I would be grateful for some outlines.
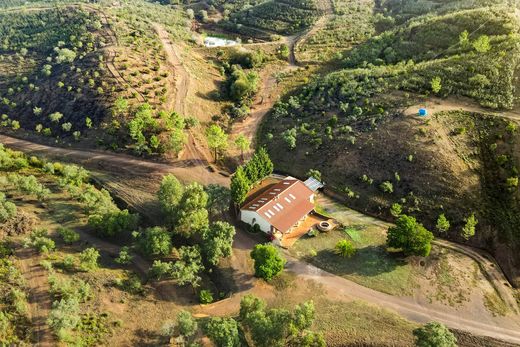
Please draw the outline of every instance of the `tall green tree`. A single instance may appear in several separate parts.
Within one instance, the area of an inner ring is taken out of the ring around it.
[[[443,213],[439,215],[438,220],[437,218],[436,229],[441,233],[446,233],[450,228],[450,223],[449,221]]]
[[[238,325],[235,319],[231,318],[212,317],[205,326],[204,330],[206,334],[217,347],[238,347],[240,343]]]
[[[161,205],[163,211],[166,216],[167,220],[170,224],[173,224],[175,220],[177,210],[184,191],[183,186],[174,175],[169,174],[163,177],[158,193],[158,198]]]
[[[478,224],[478,220],[476,218],[474,213],[471,214],[471,215],[464,219],[465,220],[465,224],[461,232],[461,236],[465,239],[468,240],[475,235],[476,225]]]
[[[184,148],[184,146],[186,143],[188,138],[186,134],[183,130],[178,128],[173,128],[169,133],[166,144],[165,145],[165,150],[174,154],[174,155],[178,155],[180,151]]]
[[[461,33],[459,36],[459,45],[464,49],[469,47],[470,43],[469,38],[469,34],[467,30],[466,30],[462,32]]]
[[[242,204],[245,200],[250,189],[250,184],[242,166],[239,166],[231,179],[230,190],[231,188],[231,196],[234,203],[238,205]]]
[[[244,158],[244,152],[248,150],[250,148],[251,142],[242,134],[240,134],[235,140],[234,142],[236,146],[241,152],[241,157],[243,161]]]
[[[179,330],[180,335],[184,336],[185,337],[189,337],[193,336],[196,332],[198,328],[197,322],[189,312],[183,310],[178,313],[177,318],[177,323]]]
[[[3,223],[12,218],[16,215],[17,211],[16,205],[14,203],[7,201],[4,193],[0,192],[0,224]]]
[[[204,230],[202,234],[202,249],[206,260],[213,265],[217,265],[219,261],[222,257],[229,257],[232,253],[232,245],[235,232],[235,227],[226,222],[218,221],[210,225],[210,227]]]
[[[457,347],[457,340],[451,331],[447,327],[440,323],[436,322],[430,322],[423,326],[414,330],[413,333],[416,339],[416,346],[421,347]]]
[[[118,97],[115,101],[112,110],[114,115],[118,116],[126,114],[127,110],[128,112],[129,105],[127,100],[122,97]]]
[[[247,295],[241,300],[239,318],[240,322],[245,331],[249,333],[255,345],[259,347],[283,347],[287,346],[296,347],[306,346],[321,347],[326,345],[322,335],[313,332],[309,330],[314,320],[315,309],[312,301],[296,306],[293,312],[283,309],[266,309],[266,305],[264,301],[251,295]]]
[[[396,225],[388,229],[387,240],[387,246],[395,248],[400,248],[406,255],[428,256],[431,249],[431,242],[433,239],[433,234],[426,229],[422,224],[418,223],[414,217],[402,215],[396,220]]]
[[[217,125],[213,124],[207,129],[206,134],[207,141],[209,148],[214,151],[214,157],[216,162],[218,159],[218,154],[226,149],[228,145],[228,135],[224,131],[224,130]]]
[[[255,157],[257,162],[256,166],[258,167],[261,177],[263,178],[267,176],[272,174],[274,167],[273,163],[270,158],[266,148],[264,147],[260,147],[255,154]]]
[[[140,250],[145,254],[152,257],[159,256],[165,256],[170,254],[172,245],[171,244],[171,238],[169,233],[161,227],[157,226],[145,229],[140,236],[138,240],[138,245]]]
[[[244,171],[247,178],[251,185],[263,178],[262,174],[261,169],[260,163],[257,155],[255,154],[246,164],[244,167]]]
[[[204,270],[200,250],[198,246],[183,246],[178,249],[179,259],[172,265],[171,274],[174,280],[176,280],[177,284],[182,286],[189,284],[194,288],[198,286],[201,280],[200,272]]]
[[[276,247],[270,244],[257,244],[251,252],[251,258],[254,260],[255,276],[262,278],[269,281],[276,276],[282,271],[286,261],[279,253]]]
[[[98,250],[92,247],[91,247],[82,251],[79,255],[80,265],[81,269],[85,271],[89,271],[97,269],[98,265],[98,259],[100,255]]]
[[[229,210],[230,205],[231,201],[231,194],[229,189],[220,185],[216,184],[210,184],[205,187],[208,197],[207,209],[210,216],[216,217],[222,215]]]
[[[434,93],[437,94],[441,91],[442,88],[441,79],[438,75],[431,80],[431,88]]]
[[[208,196],[203,186],[197,183],[193,183],[187,186],[186,186],[182,197],[179,203],[174,228],[174,232],[190,238],[194,233],[201,231],[208,226],[209,222],[207,208]]]
[[[481,35],[473,42],[473,46],[476,51],[480,53],[487,53],[490,49],[491,51],[491,45],[490,41],[489,36],[485,35]]]

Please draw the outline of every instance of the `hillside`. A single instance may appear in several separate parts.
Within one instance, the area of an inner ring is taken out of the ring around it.
[[[0,63],[0,88],[2,123],[3,130],[25,136],[68,143],[80,143],[89,147],[101,146],[115,150],[130,150],[135,153],[160,154],[170,152],[176,155],[181,150],[185,135],[169,118],[173,109],[169,101],[174,95],[174,78],[161,43],[153,28],[153,24],[164,25],[166,31],[174,37],[186,37],[181,17],[178,11],[166,10],[143,1],[139,1],[127,6],[104,9],[90,5],[60,3],[56,8],[46,7],[44,2],[35,2],[38,7],[27,10],[16,8],[1,13],[0,38],[3,44],[0,48],[2,55]]]
[[[0,6],[0,346],[213,346],[218,347],[437,346],[442,339],[446,346],[516,346],[520,341],[520,89],[520,5],[510,0],[1,0]],[[312,190],[319,185],[308,176],[324,182],[326,187]]]
[[[304,177],[310,169],[320,170],[323,178],[330,186],[343,193],[349,206],[389,219],[389,208],[394,203],[402,204],[409,213],[416,215],[433,231],[439,213],[449,214],[453,229],[447,237],[466,243],[458,234],[469,214],[474,213],[479,216],[478,234],[469,243],[492,251],[515,283],[519,283],[518,260],[514,255],[520,246],[518,224],[513,212],[505,217],[502,211],[518,211],[518,187],[505,187],[517,177],[515,153],[518,137],[517,132],[505,130],[515,128],[515,120],[493,118],[477,114],[440,114],[431,119],[421,120],[411,115],[403,116],[402,112],[407,106],[415,105],[415,113],[428,95],[470,97],[484,107],[495,109],[513,109],[518,102],[517,79],[519,36],[518,18],[500,6],[492,9],[472,8],[451,12],[439,5],[431,10],[446,14],[410,17],[401,24],[396,23],[381,33],[345,52],[336,64],[343,64],[343,68],[312,79],[311,83],[291,92],[277,104],[263,125],[259,140],[268,147],[277,169]],[[486,149],[495,137],[502,139],[498,147],[512,161],[499,167],[491,164],[497,161]],[[384,182],[391,182],[393,192],[383,192],[380,186]],[[459,142],[460,137],[468,139],[463,147]],[[462,126],[457,123],[464,120],[471,123]],[[384,6],[390,6],[392,2],[384,2]]]
[[[238,1],[234,2],[218,1],[214,2],[222,17],[218,22],[218,26],[227,30],[241,35],[268,40],[272,39],[273,35],[286,35],[295,34],[310,27],[318,18],[321,12],[319,1],[313,0],[269,0],[265,1]]]
[[[0,35],[3,43],[0,49],[2,54],[0,80],[2,103],[0,111],[3,115],[3,126],[39,132],[46,136],[72,135],[75,131],[78,135],[87,129],[86,118],[89,117],[94,124],[99,124],[107,114],[106,110],[114,99],[109,91],[118,89],[115,79],[105,69],[99,67],[106,58],[101,48],[111,42],[103,28],[102,19],[97,13],[77,8],[53,9],[13,14],[9,13],[1,13]]]

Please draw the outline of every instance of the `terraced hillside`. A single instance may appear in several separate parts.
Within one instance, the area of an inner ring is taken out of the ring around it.
[[[25,7],[12,7],[1,12],[0,37],[1,45],[0,71],[1,125],[4,131],[16,133],[20,136],[38,137],[68,142],[81,142],[90,147],[101,145],[113,149],[129,149],[137,153],[162,154],[169,151],[175,155],[182,149],[185,138],[183,130],[171,125],[161,125],[173,110],[172,101],[175,93],[175,78],[153,25],[162,25],[172,37],[183,38],[187,36],[181,12],[143,1],[135,1],[122,6],[106,7],[58,1],[53,8],[46,2],[24,3]],[[150,116],[143,115],[143,109],[149,110]],[[17,1],[4,6],[21,5]],[[175,144],[171,140],[173,135],[176,139]],[[145,116],[152,119],[143,120]]]
[[[394,2],[383,2],[382,9],[393,22],[388,29],[352,49],[345,51],[342,56],[343,68],[315,79],[279,102],[263,125],[261,140],[269,148],[276,165],[280,170],[303,176],[311,169],[318,169],[327,183],[343,193],[349,205],[391,219],[389,208],[396,202],[408,213],[415,214],[433,231],[438,216],[444,212],[453,225],[448,237],[489,249],[498,256],[511,278],[518,283],[518,259],[513,256],[520,245],[520,232],[515,215],[519,212],[517,180],[519,162],[515,155],[518,140],[516,119],[520,119],[513,111],[506,119],[494,119],[475,114],[445,114],[425,121],[402,115],[403,108],[414,104],[414,116],[426,98],[436,95],[442,97],[468,97],[486,108],[505,110],[514,108],[518,101],[517,78],[519,39],[518,18],[506,7],[475,8],[450,12],[456,2],[437,4],[429,16],[412,16],[413,11],[395,13]],[[479,221],[476,236],[467,241],[460,235],[466,219],[474,213]],[[486,149],[490,146],[498,152],[491,153]],[[459,143],[461,138],[465,139],[464,146]]]
[[[355,45],[363,42],[375,34],[375,20],[374,16],[375,4],[373,0],[336,0],[332,2],[332,11],[324,16],[320,19],[321,23],[313,28],[303,40],[297,45],[296,50],[297,60],[302,63],[307,63],[320,64],[327,61],[337,59],[341,59],[343,52]]]
[[[264,37],[270,33],[275,34],[294,34],[307,28],[313,24],[320,15],[321,11],[318,3],[314,0],[269,0],[251,3],[239,2],[229,6],[225,1],[220,4],[222,10],[230,14],[219,24],[225,28],[231,30],[243,35]]]
[[[103,66],[105,55],[101,49],[110,42],[103,28],[102,18],[95,12],[78,8],[68,8],[10,13],[0,13],[0,35],[2,42],[0,67],[0,78],[2,126],[14,129],[20,128],[41,133],[45,136],[78,136],[88,128],[87,117],[97,126],[106,115],[106,108],[114,99],[112,92],[120,91],[114,79]]]

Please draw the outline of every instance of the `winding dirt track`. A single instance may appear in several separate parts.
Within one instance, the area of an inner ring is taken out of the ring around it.
[[[217,173],[210,173],[205,167],[199,166],[190,166],[181,160],[170,164],[157,162],[141,159],[128,155],[98,150],[90,150],[54,147],[38,144],[4,135],[0,135],[0,142],[10,147],[24,152],[29,154],[55,158],[68,162],[80,164],[92,170],[96,170],[108,172],[126,173],[129,175],[150,175],[158,177],[168,173],[172,173],[182,181],[187,183],[195,181],[205,185],[212,183],[224,186],[229,186],[229,178]]]
[[[100,16],[102,24],[108,37],[109,44],[102,48],[106,51],[107,58],[106,63],[107,68],[111,74],[120,85],[125,88],[133,94],[139,102],[144,102],[145,100],[144,96],[138,91],[130,85],[130,84],[122,75],[115,65],[116,49],[118,45],[117,37],[114,32],[110,26],[107,15],[102,11],[93,7],[88,6],[90,9],[97,12]]]
[[[408,298],[392,296],[363,287],[341,277],[333,275],[307,263],[288,257],[287,269],[304,278],[314,280],[322,284],[328,293],[340,300],[359,299],[392,309],[417,322],[424,322],[434,319],[444,323],[450,327],[471,332],[480,335],[490,336],[512,342],[520,343],[520,326],[516,318],[507,326],[499,326],[495,321],[483,322],[479,321],[481,317],[465,317],[430,306],[424,306]],[[8,146],[28,153],[52,157],[108,172],[115,171],[147,177],[172,173],[185,182],[197,181],[203,184],[213,183],[229,186],[229,179],[216,173],[212,173],[207,170],[207,161],[197,148],[194,138],[191,133],[185,160],[170,164],[147,161],[130,156],[102,151],[60,148],[37,144],[6,136],[0,134],[0,142]],[[181,113],[185,112],[185,102],[189,86],[189,75],[177,56],[167,33],[157,25],[155,28],[165,48],[169,60],[178,75],[176,81],[177,93],[174,108]],[[251,273],[247,263],[243,262],[238,267],[248,281],[240,286],[241,292],[230,299],[206,307],[200,312],[209,313],[236,312],[241,296],[249,292],[262,292],[260,284],[251,277]],[[263,82],[261,106],[252,114],[248,123],[241,123],[241,131],[247,131],[247,136],[253,138],[262,119],[275,101],[269,94],[276,82],[272,75]],[[462,105],[458,103],[451,103],[441,100],[438,107],[430,106],[430,112],[462,109],[473,112],[489,112],[473,105]],[[238,233],[234,245],[235,253],[240,254],[239,258],[243,258],[251,246],[251,240],[245,233]],[[82,238],[104,251],[116,255],[119,247],[84,233]],[[294,68],[296,61],[294,57],[294,49],[299,37],[295,37],[291,45],[292,57],[289,68]],[[137,258],[135,266],[142,272],[148,268],[148,263]],[[486,269],[490,266],[489,261],[476,256],[469,255]],[[513,119],[520,119],[520,115],[512,111],[497,115]],[[404,111],[411,114],[416,112],[416,106]]]
[[[173,104],[174,110],[182,115],[189,116],[189,111],[186,103],[190,86],[190,75],[182,62],[179,52],[181,48],[173,44],[167,31],[158,23],[154,23],[153,27],[159,38],[166,53],[167,60],[174,72],[175,76],[175,98]],[[211,156],[199,142],[190,128],[188,131],[188,140],[181,156],[181,160],[188,162],[195,166],[203,167],[210,172],[217,171],[211,164]]]
[[[34,330],[34,337],[38,346],[46,347],[55,345],[54,337],[46,321],[52,306],[49,290],[49,285],[46,274],[39,262],[40,257],[35,251],[18,245],[15,254],[17,261],[16,261],[28,284],[27,289],[29,308],[29,314]]]
[[[361,300],[376,304],[395,311],[399,313],[410,320],[422,323],[434,320],[447,325],[448,327],[470,332],[477,335],[487,336],[515,343],[520,343],[520,326],[517,318],[511,321],[507,328],[500,323],[491,321],[487,322],[481,321],[481,317],[464,317],[457,313],[450,310],[434,307],[430,305],[422,305],[413,301],[413,299],[393,296],[372,290],[322,270],[314,266],[304,262],[289,258],[286,268],[301,277],[314,280],[323,285],[329,294],[341,300]]]
[[[505,111],[497,111],[484,108],[468,98],[461,98],[451,97],[444,99],[430,97],[428,100],[422,103],[408,107],[403,111],[404,115],[411,116],[417,115],[419,108],[426,107],[430,115],[440,112],[455,111],[465,111],[469,112],[487,114],[502,118],[520,121],[520,113],[517,109]]]
[[[362,300],[395,311],[410,320],[421,323],[425,323],[433,320],[441,322],[452,328],[469,332],[478,335],[491,337],[514,343],[520,343],[520,317],[516,314],[511,314],[504,318],[475,316],[470,312],[459,311],[453,307],[435,305],[417,301],[412,297],[395,296],[372,290],[342,277],[333,274],[291,256],[288,252],[284,252],[287,260],[286,270],[295,273],[300,278],[317,281],[322,287],[328,298],[349,302],[353,300]],[[505,284],[506,280],[499,268],[477,251],[467,247],[439,239],[435,244],[465,254],[477,262],[488,279],[512,310],[517,306]],[[268,297],[274,294],[265,289],[259,291],[259,284],[250,279],[251,270],[245,268],[244,282],[251,286],[250,289],[237,293],[230,298],[201,308],[197,311],[200,316],[215,315],[225,315],[232,314],[239,310],[240,300],[245,294],[253,293],[262,297]],[[358,219],[365,224],[374,224],[381,227],[389,227],[389,223],[362,214],[356,211],[351,210],[346,212],[350,218]],[[244,232],[238,232],[235,239],[234,252],[252,248],[255,242]],[[321,201],[322,206],[325,201]]]
[[[278,99],[274,94],[277,85],[276,76],[270,74],[262,78],[262,84],[255,100],[249,116],[242,121],[233,123],[231,131],[231,136],[235,138],[240,135],[244,135],[250,142],[253,149],[256,144],[256,135],[262,121]],[[282,39],[289,49],[288,66],[283,69],[280,73],[288,72],[298,68],[298,62],[296,56],[296,51],[300,43],[305,41],[312,35],[325,26],[332,16],[333,10],[333,6],[332,2],[327,0],[323,2],[323,6],[322,10],[323,14],[314,24],[311,28],[291,36],[286,36]],[[273,45],[273,42],[265,42],[263,43],[244,44],[244,46]]]

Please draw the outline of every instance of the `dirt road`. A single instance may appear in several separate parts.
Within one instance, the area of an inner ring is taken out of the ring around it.
[[[484,251],[467,246],[440,239],[435,239],[432,243],[440,247],[446,248],[464,255],[472,259],[476,262],[488,281],[508,307],[514,314],[519,314],[518,305],[514,297],[508,281],[505,275],[501,270],[498,264],[492,261],[493,256]],[[374,225],[385,230],[394,225],[354,210],[342,205],[338,205],[338,203],[327,196],[319,195],[317,200],[319,205],[340,222],[346,224],[353,220],[364,225]]]
[[[307,263],[294,258],[286,252],[285,256],[288,261],[286,265],[286,270],[295,273],[299,278],[316,281],[321,287],[328,297],[332,299],[348,302],[355,300],[362,300],[397,312],[410,320],[421,323],[425,323],[433,320],[441,322],[451,328],[467,331],[477,335],[487,336],[515,343],[520,343],[520,322],[517,315],[506,319],[489,319],[481,317],[471,317],[465,316],[450,308],[440,308],[433,305],[417,303],[412,297],[398,297],[376,291],[362,286],[344,278],[327,272]],[[239,310],[241,298],[247,294],[253,294],[265,298],[269,298],[276,294],[261,281],[250,279],[251,268],[247,269],[244,277],[248,286],[228,299],[210,305],[206,305],[195,310],[196,315],[200,317],[211,315],[227,315],[235,313]],[[234,247],[234,252],[251,247],[253,242],[245,232],[238,232]]]
[[[171,99],[169,107],[184,116],[190,115],[191,113],[187,106],[188,93],[190,86],[190,76],[182,61],[180,54],[181,48],[173,44],[168,33],[161,25],[154,23],[153,26],[159,38],[166,53],[167,61],[174,72],[175,78],[175,98]],[[191,130],[188,130],[188,140],[181,155],[181,160],[189,163],[193,166],[202,167],[210,171],[216,171],[216,168],[211,165],[211,155],[208,151],[197,139]]]
[[[426,108],[431,116],[432,115],[439,112],[454,111],[458,110],[477,113],[489,114],[508,119],[520,121],[520,111],[516,110],[501,111],[497,111],[484,108],[468,98],[457,97],[451,97],[444,99],[432,97],[425,101],[416,105],[411,106],[405,109],[403,113],[408,116],[414,116],[418,114],[419,108]]]
[[[0,142],[10,147],[24,152],[30,155],[40,155],[46,157],[58,159],[62,161],[80,164],[88,169],[132,175],[146,175],[159,178],[166,174],[171,173],[175,175],[179,180],[186,183],[195,181],[205,185],[212,183],[224,186],[229,186],[229,178],[222,175],[216,172],[209,172],[205,166],[190,166],[181,160],[170,164],[151,161],[138,158],[128,155],[98,150],[90,150],[54,147],[35,143],[3,135],[0,135]]]
[[[423,322],[434,319],[442,322],[453,328],[464,330],[481,335],[489,336],[513,342],[520,342],[520,326],[515,318],[509,319],[507,325],[489,320],[485,321],[480,317],[463,317],[447,310],[441,310],[431,305],[424,305],[414,302],[412,298],[395,297],[363,287],[341,277],[333,275],[304,262],[290,258],[287,269],[306,279],[312,279],[322,284],[330,295],[337,296],[338,300],[349,301],[355,299],[361,299],[394,310],[414,321]],[[127,170],[134,171],[139,171],[146,175],[177,169],[165,164],[149,162],[126,156],[113,154],[64,149],[32,144],[28,142],[0,136],[0,141],[33,154],[45,154],[62,158],[68,158],[76,161],[89,163],[102,161],[109,165]],[[200,314],[224,314],[238,310],[241,296],[252,293],[263,296],[268,296],[273,293],[263,283],[252,278],[250,265],[245,260],[253,242],[244,232],[240,232],[235,240],[234,249],[236,259],[236,276],[241,279],[240,292],[226,300],[196,311]],[[98,247],[103,251],[113,254],[117,253],[118,247],[89,235],[82,235],[83,239]],[[148,266],[143,263],[137,265],[142,272]],[[191,169],[190,175],[184,179],[192,178]]]
[[[441,322],[451,328],[467,331],[477,335],[487,336],[515,343],[520,343],[520,325],[517,319],[511,319],[507,327],[501,322],[484,322],[481,317],[463,317],[459,314],[448,311],[450,310],[439,309],[429,305],[421,305],[415,302],[410,298],[393,296],[372,290],[340,277],[333,275],[314,266],[294,259],[288,258],[288,262],[286,266],[287,270],[292,271],[300,277],[307,279],[311,279],[321,284],[328,294],[336,299],[345,301],[360,300],[376,304],[383,307],[396,311],[408,319],[421,323],[425,323],[433,320]]]
[[[46,322],[50,312],[52,304],[49,292],[49,285],[46,274],[44,270],[39,263],[40,258],[35,251],[18,245],[15,254],[17,260],[16,262],[26,281],[29,306],[29,314],[34,330],[34,335],[37,345],[42,347],[55,346],[54,336]]]
[[[251,143],[253,149],[256,144],[256,136],[260,125],[264,117],[272,108],[274,104],[278,99],[276,91],[277,83],[275,74],[271,73],[262,75],[262,84],[251,109],[251,112],[244,120],[234,123],[231,130],[231,137],[235,138],[242,133]],[[330,1],[324,1],[322,10],[323,14],[314,24],[311,28],[291,36],[286,36],[282,39],[289,49],[288,65],[278,73],[287,72],[298,68],[298,62],[296,56],[296,51],[299,44],[325,26],[332,16],[333,6]],[[247,44],[243,46],[252,46],[266,44],[274,44],[272,42]]]
[[[320,284],[329,297],[341,301],[363,300],[397,312],[410,320],[423,323],[433,320],[441,322],[452,328],[467,331],[477,335],[487,336],[515,343],[520,343],[520,319],[518,315],[511,315],[506,318],[482,317],[476,317],[449,307],[443,307],[417,302],[414,297],[398,297],[379,292],[362,286],[344,278],[327,272],[305,262],[294,258],[286,252],[285,256],[288,260],[286,270],[293,272],[300,278],[313,280]],[[487,278],[509,307],[514,309],[517,305],[512,296],[505,277],[496,264],[489,260],[478,251],[468,247],[437,239],[434,244],[462,253],[476,261]],[[220,315],[231,314],[239,309],[240,299],[247,293],[259,292],[258,282],[252,282],[252,287],[245,292],[239,293],[221,303],[216,303],[198,311],[201,315]],[[388,223],[346,208],[341,205],[341,211],[348,220],[357,220],[364,224],[373,224],[385,228],[392,225]],[[233,249],[250,249],[254,243],[246,233],[239,231]],[[260,295],[267,297],[274,294],[265,288]],[[338,208],[331,200],[326,199],[331,205],[326,205],[332,208]],[[322,198],[319,204],[324,206],[325,202]],[[245,267],[244,271],[252,272]]]

